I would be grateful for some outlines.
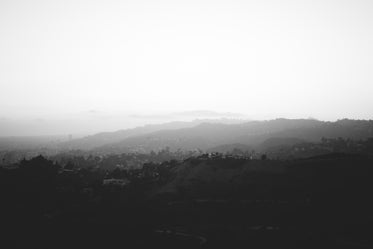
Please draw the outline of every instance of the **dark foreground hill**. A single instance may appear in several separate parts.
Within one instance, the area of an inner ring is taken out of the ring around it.
[[[371,248],[373,242],[371,238],[373,219],[371,211],[373,207],[372,194],[373,157],[335,153],[301,160],[253,160],[237,157],[206,154],[181,161],[169,161],[161,163],[147,163],[140,169],[124,171],[120,174],[97,169],[62,169],[59,165],[40,156],[28,161],[23,159],[18,168],[0,170],[2,204],[0,208],[1,228],[0,242],[3,248],[93,248],[222,248],[254,248],[258,249],[287,248]]]

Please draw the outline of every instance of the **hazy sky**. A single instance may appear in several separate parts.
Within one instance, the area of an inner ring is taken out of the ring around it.
[[[253,118],[278,117],[312,117],[331,120],[345,117],[367,119],[373,119],[373,1],[313,0],[306,1],[248,0],[188,0],[182,1],[104,0],[100,1],[88,0],[31,0],[0,0],[0,118],[11,119],[63,118],[92,110],[100,112],[121,115],[138,113],[147,114],[194,110],[243,113]]]

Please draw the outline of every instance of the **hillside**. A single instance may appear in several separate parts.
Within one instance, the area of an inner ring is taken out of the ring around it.
[[[157,196],[170,195],[176,198],[182,198],[186,196],[193,198],[229,198],[233,197],[237,194],[241,193],[245,196],[252,198],[256,196],[262,196],[259,198],[273,198],[273,195],[283,196],[295,194],[306,198],[309,193],[314,193],[321,196],[327,196],[324,191],[334,192],[339,189],[360,188],[359,191],[366,192],[370,190],[362,188],[362,186],[372,185],[369,176],[372,172],[371,165],[373,159],[371,156],[340,154],[329,154],[322,156],[314,157],[298,160],[290,160],[286,161],[274,160],[250,160],[231,157],[202,157],[185,160],[171,169],[173,176],[169,182],[157,189],[155,193]],[[366,176],[362,178],[362,171]]]

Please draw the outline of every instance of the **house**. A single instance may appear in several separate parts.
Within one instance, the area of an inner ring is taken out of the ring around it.
[[[103,181],[103,185],[106,186],[116,186],[123,187],[129,184],[131,182],[127,179],[116,179],[112,178],[110,179],[104,179]]]

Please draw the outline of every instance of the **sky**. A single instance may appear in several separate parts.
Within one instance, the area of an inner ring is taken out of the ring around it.
[[[136,115],[164,115],[169,113],[205,110],[222,113],[239,113],[253,119],[267,119],[279,117],[296,118],[312,117],[323,120],[334,120],[344,118],[373,119],[373,1],[353,0],[281,0],[189,0],[185,1],[143,0],[32,0],[0,0],[0,135],[72,133],[85,131],[113,130],[150,122],[149,119],[132,121],[126,118]],[[28,128],[30,121],[37,129]]]

